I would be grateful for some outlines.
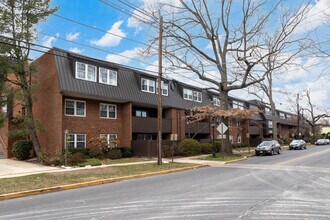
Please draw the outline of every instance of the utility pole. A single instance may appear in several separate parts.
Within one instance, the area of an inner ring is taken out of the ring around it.
[[[161,86],[162,78],[162,42],[163,22],[163,18],[164,17],[160,16],[159,23],[159,49],[158,53],[159,57],[159,64],[158,83],[158,165],[162,165],[162,90]]]
[[[300,135],[299,134],[300,130],[299,132],[300,128],[300,119],[299,104],[299,93],[297,93],[297,136],[298,140]]]

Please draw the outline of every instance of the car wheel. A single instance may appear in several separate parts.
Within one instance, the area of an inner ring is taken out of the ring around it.
[[[274,154],[274,150],[272,148],[270,155],[273,156]]]
[[[280,154],[281,154],[281,149],[279,148],[277,153]]]
[[[290,148],[289,146],[289,150],[292,150],[291,146]]]
[[[255,152],[256,156],[260,156],[260,153],[256,152],[256,154]]]

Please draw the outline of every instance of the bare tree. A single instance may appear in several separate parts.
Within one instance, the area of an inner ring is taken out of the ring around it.
[[[276,26],[275,20],[282,15],[277,14],[283,0],[273,1],[264,0],[260,1],[248,0],[237,1],[225,0],[217,1],[195,0],[186,1],[180,0],[180,4],[161,4],[162,9],[169,13],[164,20],[164,29],[163,38],[165,42],[164,56],[173,67],[195,73],[200,79],[205,81],[212,85],[219,92],[220,104],[222,110],[228,110],[229,106],[229,91],[238,90],[263,81],[269,71],[260,72],[258,69],[262,68],[269,57],[277,53],[280,48],[279,44],[284,44],[293,32],[282,28],[287,28],[287,24]],[[272,47],[266,48],[267,44],[263,36],[266,32],[270,32],[270,25],[272,30],[275,30],[278,36]],[[232,149],[229,143],[229,135],[227,134],[224,143],[225,149],[225,153],[232,154]],[[151,45],[157,43],[158,37],[151,38]],[[228,126],[228,118],[221,117],[221,120]],[[232,10],[238,8],[238,11]],[[152,14],[156,16],[157,12]]]
[[[264,33],[264,40],[267,50],[270,55],[264,60],[261,63],[266,74],[265,80],[258,83],[254,86],[260,89],[259,91],[250,92],[260,98],[259,92],[261,91],[268,99],[272,117],[273,130],[272,134],[274,139],[277,139],[278,134],[277,127],[277,119],[276,108],[273,96],[273,82],[275,74],[286,74],[285,69],[289,66],[296,66],[300,64],[295,64],[295,59],[299,58],[308,49],[311,42],[307,34],[295,36],[294,32],[302,23],[309,9],[308,4],[296,11],[285,11],[280,18],[280,30],[286,30],[284,31],[278,31],[272,34]]]
[[[329,113],[325,111],[325,113],[317,114],[315,111],[316,106],[313,104],[311,99],[310,94],[311,91],[307,89],[305,92],[306,92],[307,102],[307,108],[304,108],[305,111],[307,111],[307,116],[305,119],[307,123],[311,126],[313,136],[312,137],[312,143],[316,142],[315,141],[315,138],[317,134],[317,127],[321,125],[322,125],[321,120],[321,119],[330,118],[330,114]]]

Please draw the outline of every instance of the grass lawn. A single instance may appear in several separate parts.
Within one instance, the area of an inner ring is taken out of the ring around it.
[[[201,160],[218,161],[228,161],[232,160],[241,159],[248,155],[248,153],[234,154],[229,156],[227,155],[222,155],[218,153],[217,153],[215,158],[211,157],[213,156],[211,155],[204,157],[196,158],[197,160]]]
[[[185,167],[192,166],[192,164],[176,163],[170,163],[164,164],[160,166],[155,163],[150,164],[133,165],[116,167],[111,167],[88,169],[84,169],[72,171],[38,174],[26,176],[10,178],[0,179],[0,194],[3,194],[30,190],[63,185],[90,181],[110,178],[127,176],[131,175],[147,173]]]
[[[102,164],[114,164],[125,163],[140,162],[151,161],[151,159],[147,158],[139,158],[135,157],[137,158],[131,157],[133,158],[123,158],[114,160],[108,159],[101,160]]]

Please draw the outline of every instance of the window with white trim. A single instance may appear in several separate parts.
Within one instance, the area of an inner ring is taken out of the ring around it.
[[[141,89],[142,91],[151,93],[155,93],[155,81],[153,80],[151,80],[143,78],[141,80]]]
[[[137,117],[145,117],[143,118],[147,117],[147,112],[142,110],[136,110],[135,115]]]
[[[99,110],[100,118],[116,119],[117,110],[117,106],[112,104],[108,104],[100,103],[100,112]]]
[[[193,98],[193,91],[192,90],[186,89],[184,87],[183,92],[183,98],[186,100],[191,100],[192,102]]]
[[[279,115],[281,119],[286,119],[285,114],[281,112],[280,111]]]
[[[67,139],[67,147],[70,148],[86,148],[86,135],[84,134],[67,134],[66,141]]]
[[[117,140],[117,134],[100,134],[100,138],[106,142],[108,144],[110,144]]]
[[[1,97],[1,110],[3,113],[7,113],[7,108],[8,110],[7,105],[7,97],[3,96],[5,97]]]
[[[243,110],[244,109],[244,105],[243,102],[238,101],[234,100],[233,101],[233,108],[235,108]]]
[[[167,96],[168,96],[168,83],[165,83],[163,80],[161,83],[162,95]],[[158,80],[156,80],[156,94],[158,94]]]
[[[237,143],[241,143],[241,135],[238,135],[237,138]]]
[[[273,124],[272,121],[268,121],[268,128],[271,129],[273,128]]]
[[[220,107],[220,99],[216,97],[213,97],[213,105],[216,106]]]
[[[85,101],[81,101],[77,100],[66,99],[65,102],[65,115],[68,116],[78,116],[85,117],[86,109],[86,103]]]
[[[97,69],[96,66],[91,65],[79,62],[76,62],[76,70],[75,75],[77,79],[79,79],[96,82],[96,73]]]
[[[99,70],[99,82],[105,84],[116,86],[117,86],[117,71],[100,67]]]
[[[197,102],[202,102],[202,93],[201,92],[193,91],[193,100]]]
[[[233,143],[233,137],[234,136],[230,135],[229,136],[230,143]]]
[[[271,115],[271,111],[269,107],[268,109],[266,106],[265,111],[266,116],[267,115]]]

